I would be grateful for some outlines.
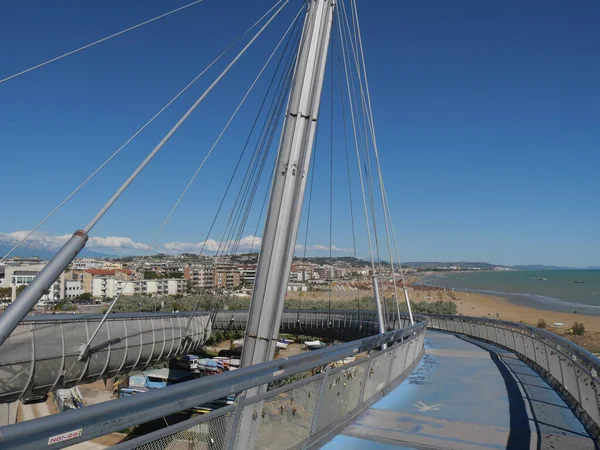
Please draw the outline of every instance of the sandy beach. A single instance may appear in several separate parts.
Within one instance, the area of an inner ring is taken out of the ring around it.
[[[521,306],[501,297],[470,292],[453,292],[454,300],[450,298],[448,293],[444,294],[442,290],[434,288],[429,289],[425,286],[418,286],[415,290],[412,286],[408,288],[411,301],[422,301],[431,302],[440,301],[440,293],[444,301],[452,301],[456,304],[458,314],[466,316],[491,318],[515,322],[522,322],[526,324],[536,326],[539,320],[543,319],[547,325],[546,329],[573,341],[592,352],[600,353],[600,316],[567,313]],[[332,302],[356,299],[357,294],[361,297],[371,296],[370,290],[352,291],[335,288],[330,297]],[[302,294],[302,299],[328,301],[329,293],[325,291],[310,291]],[[575,321],[584,324],[586,332],[583,336],[570,335],[569,330]],[[418,281],[419,277],[411,277],[405,281],[410,285]],[[393,293],[391,286],[386,286],[385,296],[390,297]],[[298,298],[299,292],[288,292],[287,298]],[[553,323],[564,323],[564,326],[556,327]]]
[[[465,292],[454,292],[458,313],[467,316],[496,318],[516,322],[522,321],[528,324],[536,325],[539,319],[543,319],[547,324],[548,329],[557,332],[569,328],[576,321],[584,323],[586,330],[600,332],[600,316],[588,316],[581,314],[566,313],[519,306],[501,297]],[[430,292],[421,290],[417,291],[409,287],[409,297],[415,301],[436,301],[438,298],[435,291]],[[555,323],[564,323],[565,327],[553,327]]]

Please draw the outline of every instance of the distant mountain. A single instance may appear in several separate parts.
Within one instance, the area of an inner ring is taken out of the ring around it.
[[[512,266],[512,268],[520,270],[532,271],[555,270],[579,270],[579,269],[571,267],[552,266],[544,265],[515,265],[517,266]]]
[[[408,262],[404,264],[411,267],[427,269],[430,268],[442,268],[457,267],[461,269],[472,268],[476,268],[482,270],[492,270],[495,268],[507,268],[515,270],[532,271],[555,270],[584,270],[580,268],[557,266],[542,265],[538,264],[530,265],[516,265],[512,266],[491,264],[482,262]],[[592,266],[585,269],[595,269]]]
[[[342,262],[351,265],[371,265],[368,261],[357,258],[346,256],[329,257],[323,256],[307,256],[305,257],[294,257],[294,261],[305,261],[310,263],[323,265],[326,264],[331,264],[337,262]],[[380,261],[384,265],[390,265],[386,261]]]
[[[44,245],[36,245],[37,244],[34,240],[32,243],[25,243],[13,252],[11,256],[30,257],[38,257],[43,260],[50,260],[58,250],[50,248]],[[79,257],[103,258],[112,257],[102,253],[91,251],[85,248],[84,248],[79,255]],[[8,253],[12,247],[4,244],[0,244],[0,257]]]

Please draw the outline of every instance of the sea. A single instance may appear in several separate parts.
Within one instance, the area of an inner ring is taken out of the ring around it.
[[[489,271],[467,272],[441,272],[424,277],[418,284],[438,286],[465,292],[475,292],[503,297],[516,304],[540,309],[600,316],[600,270],[546,270],[542,271]]]

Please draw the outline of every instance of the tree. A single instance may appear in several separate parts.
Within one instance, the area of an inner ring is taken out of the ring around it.
[[[0,299],[10,299],[12,295],[12,290],[9,286],[8,288],[0,288]]]
[[[94,300],[94,298],[92,294],[88,292],[85,292],[77,296],[76,300],[89,301]]]
[[[63,300],[59,302],[54,306],[54,310],[59,311],[76,311],[78,307],[74,304],[66,300]]]
[[[186,285],[186,292],[187,294],[191,294],[194,292],[194,288],[193,283],[191,280],[187,280]]]
[[[547,325],[544,319],[539,319],[537,323],[537,327],[543,329],[545,329]]]
[[[17,285],[16,294],[19,295],[27,286],[25,285],[19,285],[18,287]]]
[[[573,334],[581,336],[584,335],[585,331],[585,328],[583,323],[575,322],[574,323],[571,329],[571,330]]]

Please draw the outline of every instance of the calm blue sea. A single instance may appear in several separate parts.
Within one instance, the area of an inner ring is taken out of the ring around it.
[[[471,291],[501,296],[506,298],[515,303],[542,309],[565,312],[575,312],[585,314],[600,315],[600,270],[552,270],[550,271],[497,271],[448,273],[447,272],[431,275],[424,278],[420,283],[451,288],[461,291]]]

